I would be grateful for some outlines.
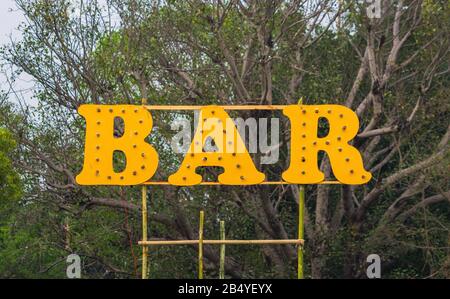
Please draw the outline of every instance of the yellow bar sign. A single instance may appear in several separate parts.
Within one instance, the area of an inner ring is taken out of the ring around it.
[[[158,165],[158,155],[156,150],[144,140],[151,132],[153,122],[148,107],[131,105],[80,105],[78,112],[86,119],[85,153],[83,169],[76,179],[79,185],[137,185],[145,183],[153,177]],[[355,137],[359,128],[359,120],[353,111],[341,105],[289,105],[282,108],[283,114],[289,118],[291,125],[290,166],[282,174],[283,181],[293,184],[315,184],[324,181],[325,177],[318,167],[318,151],[327,152],[334,175],[338,181],[344,184],[365,184],[371,179],[371,174],[364,169],[362,158],[358,150],[348,142]],[[171,175],[168,180],[171,185],[186,186],[196,185],[202,183],[202,177],[196,173],[196,167],[213,166],[223,167],[224,172],[218,176],[219,183],[225,185],[251,185],[263,183],[266,175],[256,168],[233,121],[222,106],[201,106],[199,116],[199,123],[188,151],[177,172]],[[114,151],[122,151],[126,158],[126,166],[122,172],[115,172],[112,164]],[[319,118],[327,118],[329,125],[329,134],[324,137],[317,137]],[[114,135],[114,118],[121,118],[124,125],[124,132],[119,138]],[[217,150],[213,152],[205,152],[203,148],[208,137],[213,140]]]

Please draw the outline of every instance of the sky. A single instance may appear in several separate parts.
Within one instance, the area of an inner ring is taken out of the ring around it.
[[[14,0],[0,0],[0,46],[6,45],[10,43],[11,39],[15,41],[20,41],[21,37],[21,33],[17,29],[20,24],[26,21],[26,20],[23,14],[17,7]],[[37,100],[33,98],[33,89],[34,83],[32,77],[26,73],[22,73],[16,80],[13,85],[15,93],[10,93],[9,100],[14,103],[18,103],[20,102],[30,106],[37,106]],[[0,71],[0,90],[5,91],[10,90],[10,83],[3,67]],[[98,0],[99,5],[106,5],[106,0]]]
[[[21,39],[21,35],[17,28],[20,24],[20,23],[25,21],[24,15],[18,10],[14,0],[0,0],[0,45],[2,46],[8,44],[11,40],[18,41]],[[34,106],[36,105],[36,101],[32,99],[32,94],[33,80],[28,74],[22,74],[14,83],[14,88],[18,96],[11,94],[9,100],[18,104],[20,98],[29,105]],[[0,90],[9,90],[9,85],[7,77],[3,69],[0,73]]]
[[[3,44],[9,41],[9,36],[12,34],[14,38],[20,36],[19,32],[14,28],[17,28],[20,22],[24,21],[24,16],[17,8],[14,0],[0,0],[0,43]]]

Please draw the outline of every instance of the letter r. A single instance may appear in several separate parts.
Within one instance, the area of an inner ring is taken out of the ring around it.
[[[324,174],[318,169],[318,151],[322,151],[327,152],[334,175],[338,181],[344,184],[363,184],[368,182],[371,178],[371,174],[364,169],[362,158],[358,150],[347,143],[354,138],[358,131],[359,127],[359,121],[357,115],[351,110],[346,107],[338,105],[291,105],[283,109],[283,113],[290,119],[291,125],[291,147],[290,166],[282,175],[283,179],[289,183],[300,184],[312,184],[319,183],[325,179]],[[319,118],[327,118],[329,125],[329,134],[323,138],[317,137]]]

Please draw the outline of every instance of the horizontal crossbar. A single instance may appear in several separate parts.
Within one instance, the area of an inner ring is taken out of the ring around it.
[[[254,185],[299,185],[283,181],[267,181]],[[165,181],[149,181],[142,183],[142,185],[170,185],[169,182]],[[213,185],[234,186],[252,186],[250,185],[226,185],[222,184],[219,182],[201,182],[201,183],[197,185],[202,185],[209,186]],[[341,182],[337,181],[323,181],[318,183],[314,183],[314,185],[331,184],[342,184]]]
[[[278,240],[203,240],[202,244],[213,245],[220,245],[224,244],[229,245],[256,245],[279,244],[296,244],[303,245],[305,240],[299,239],[280,239]],[[199,244],[199,240],[155,240],[151,241],[139,241],[138,244],[143,246],[156,245],[186,245]]]
[[[289,105],[217,105],[217,106],[226,110],[282,110]],[[176,110],[199,110],[210,105],[199,106],[197,105],[177,105],[173,106],[163,105],[145,105],[144,107],[149,110],[167,110],[171,111]]]

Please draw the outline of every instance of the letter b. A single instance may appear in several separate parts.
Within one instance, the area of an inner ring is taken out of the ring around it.
[[[84,163],[82,171],[76,178],[77,183],[81,185],[136,185],[144,182],[151,178],[157,169],[158,161],[158,155],[155,149],[149,144],[145,140],[152,128],[152,121],[151,114],[147,111],[145,107],[129,105],[81,105],[78,110],[81,115],[86,119],[86,135]],[[114,151],[120,151],[126,156],[126,164],[125,169],[121,172],[115,172],[113,168],[113,155]],[[114,122],[115,118],[122,118],[124,127],[122,136],[118,137],[114,135]]]

